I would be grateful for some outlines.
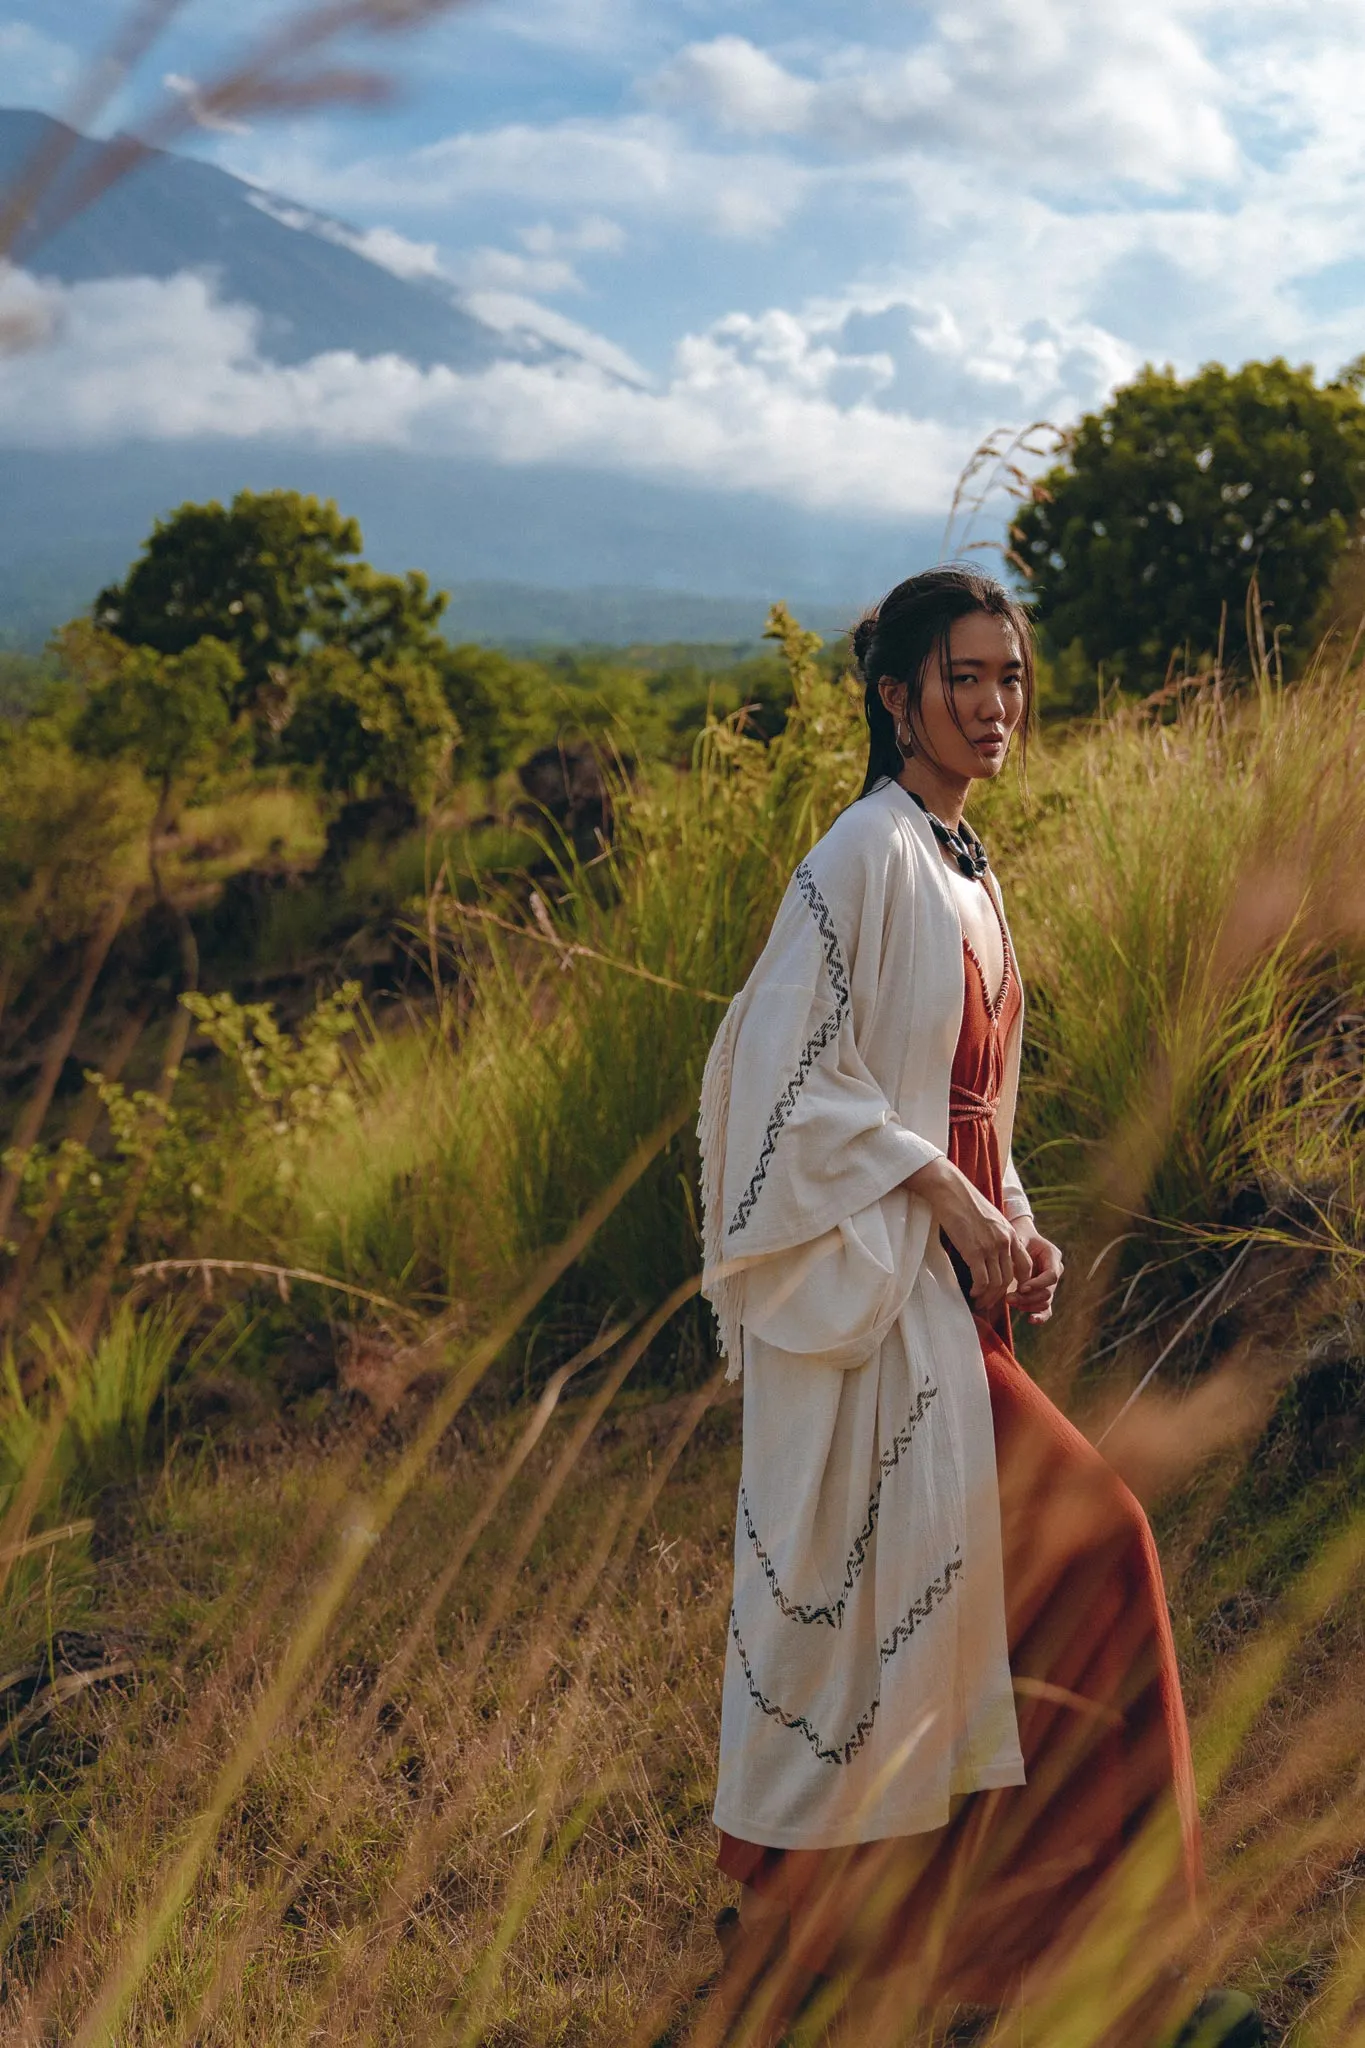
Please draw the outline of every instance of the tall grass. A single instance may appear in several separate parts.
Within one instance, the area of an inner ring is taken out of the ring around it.
[[[1365,717],[1358,672],[1326,669],[1295,690],[1263,685],[1246,699],[1206,688],[1170,722],[1127,707],[1044,752],[1035,769],[1039,818],[1009,854],[1016,932],[1033,1001],[1029,1029],[1030,1084],[1022,1105],[1022,1142],[1037,1190],[1067,1215],[1095,1188],[1088,1155],[1121,1126],[1149,1168],[1134,1195],[1165,1221],[1220,1221],[1237,1197],[1255,1194],[1261,1204],[1347,1190],[1354,1133],[1347,1112],[1360,1079],[1359,1050],[1337,1027],[1358,1015],[1365,992],[1365,907],[1349,882],[1354,850],[1365,843]]]
[[[0,1847],[11,1871],[7,2037],[238,2048],[250,2041],[540,2044],[703,2042],[709,2008],[692,1994],[714,1967],[708,1918],[727,1893],[715,1872],[709,1815],[738,1449],[738,1403],[712,1386],[667,1403],[622,1397],[619,1368],[582,1396],[559,1385],[547,1401],[447,1439],[384,1526],[368,1520],[365,1491],[386,1484],[401,1452],[359,1440],[223,1458],[160,1476],[91,1620],[136,1632],[136,1687],[73,1699],[35,1752],[22,1734],[10,1745]],[[1303,2048],[1349,2048],[1363,2040],[1352,1890],[1358,1840],[1359,1671],[1365,1654],[1358,1519],[1229,1652],[1207,1648],[1220,1588],[1206,1569],[1169,1575],[1178,1618],[1198,1645],[1187,1661],[1214,1869],[1211,1933],[1194,1971],[1248,1982]],[[1157,2035],[1124,2019],[1126,1999],[1141,2007],[1162,1957],[1134,1947],[1126,1902],[1051,2000],[1001,2037],[1049,2048],[1137,2048]],[[920,2040],[901,2003],[831,2034],[847,2046]],[[350,1557],[350,1591],[320,1635],[308,1629],[318,1593]]]
[[[1028,798],[1011,780],[986,793],[975,811],[1003,875],[1029,996],[1026,1066],[1015,1153],[1044,1216],[1088,1257],[1121,1238],[1106,1284],[1173,1258],[1175,1294],[1220,1271],[1217,1255],[1259,1236],[1322,1248],[1351,1265],[1365,1246],[1357,1165],[1365,999],[1365,916],[1346,882],[1347,850],[1365,844],[1365,719],[1356,672],[1326,664],[1296,689],[1261,681],[1241,696],[1212,684],[1170,711],[1129,705],[1035,745]],[[756,954],[789,871],[859,785],[863,745],[857,692],[815,668],[810,643],[783,617],[777,622],[793,681],[792,717],[771,747],[727,719],[707,728],[692,773],[620,790],[616,841],[590,862],[558,849],[558,874],[534,896],[466,898],[449,869],[412,935],[448,979],[440,1030],[375,1049],[369,1106],[351,1129],[322,1138],[304,1173],[285,1248],[301,1265],[329,1265],[374,1287],[476,1303],[501,1289],[594,1196],[642,1134],[696,1094],[709,1036]],[[695,1150],[686,1130],[592,1248],[559,1304],[572,1321],[651,1301],[696,1264]]]
[[[621,789],[614,845],[523,892],[464,891],[454,871],[414,909],[412,937],[440,981],[439,1019],[359,1041],[333,1114],[299,1123],[263,1097],[199,1249],[332,1276],[376,1297],[348,1313],[360,1400],[330,1438],[167,1462],[143,1487],[125,1553],[90,1585],[90,1625],[137,1637],[137,1685],[53,1701],[39,1725],[13,1715],[0,1834],[12,1962],[3,2023],[17,2041],[240,2048],[248,2041],[650,2044],[715,2038],[697,1983],[712,1967],[707,1920],[722,1899],[709,1820],[739,1422],[690,1315],[698,1262],[689,1117],[709,1036],[758,947],[790,869],[857,785],[863,755],[856,694],[818,674],[809,642],[779,618],[795,699],[786,731],[767,747],[727,720],[708,729],[691,775]],[[1133,1943],[1134,1904],[1152,1869],[1138,1850],[1104,1932],[1041,2009],[1012,2016],[1008,2037],[1046,2048],[1137,2048],[1155,2038],[1150,2008],[1168,1964],[1249,1983],[1298,2048],[1365,2048],[1359,1853],[1365,1651],[1360,1444],[1326,1445],[1296,1389],[1359,1346],[1362,929],[1344,873],[1365,843],[1364,714],[1355,679],[1324,668],[1298,689],[1204,690],[1177,709],[1121,710],[1038,748],[1030,804],[1006,784],[977,813],[1004,875],[1031,1005],[1019,1161],[1075,1258],[1070,1321],[1052,1342],[1123,1391],[1184,1331],[1171,1363],[1105,1443],[1158,1512],[1196,1735],[1213,1870],[1209,1927],[1194,1950]],[[805,2033],[863,2047],[928,2037],[900,2000]],[[470,1406],[482,1375],[514,1355],[538,1400]],[[44,1418],[11,1390],[18,1463],[41,1460]],[[107,1368],[134,1427],[155,1372],[138,1367]],[[683,1360],[696,1387],[665,1400],[635,1385]],[[311,1071],[305,1033],[271,1055],[302,1087]],[[1208,1326],[1243,1301],[1231,1343],[1207,1349]]]
[[[293,1253],[301,1262],[341,1260],[349,1277],[402,1274],[420,1287],[460,1301],[502,1286],[569,1225],[647,1132],[695,1101],[708,1041],[756,951],[790,871],[847,796],[858,771],[857,709],[849,687],[830,684],[813,662],[817,643],[782,614],[777,621],[794,689],[787,729],[768,747],[736,718],[713,722],[701,740],[692,773],[619,789],[614,843],[586,862],[545,833],[557,871],[540,885],[528,916],[526,892],[469,903],[453,862],[412,941],[431,948],[447,988],[441,1027],[422,1048],[378,1049],[372,1107],[356,1129],[321,1144],[302,1184]],[[695,1145],[686,1129],[590,1249],[568,1290],[589,1316],[650,1302],[696,1266]]]

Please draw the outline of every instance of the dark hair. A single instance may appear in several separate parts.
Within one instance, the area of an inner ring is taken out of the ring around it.
[[[937,649],[944,674],[949,673],[953,622],[979,612],[1001,620],[1015,632],[1020,648],[1024,705],[1019,731],[1021,754],[1025,751],[1034,707],[1034,654],[1031,622],[1025,609],[997,580],[970,566],[952,565],[925,571],[898,584],[854,628],[850,642],[865,693],[865,714],[869,730],[869,758],[862,796],[883,779],[897,779],[904,763],[892,716],[881,700],[879,684],[886,679],[906,684],[908,717],[919,709],[928,662]]]

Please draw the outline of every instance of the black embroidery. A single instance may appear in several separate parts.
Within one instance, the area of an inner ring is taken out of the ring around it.
[[[731,1235],[744,1229],[757,1200],[780,1134],[811,1070],[822,1051],[837,1038],[852,1003],[838,935],[827,905],[814,880],[805,861],[795,871],[794,882],[810,909],[823,942],[827,975],[835,996],[836,1006],[803,1047],[795,1070],[771,1112],[755,1172],[727,1228]]]
[[[938,1394],[937,1386],[922,1387],[906,1424],[879,1458],[879,1477],[868,1506],[865,1522],[854,1543],[847,1559],[841,1596],[834,1605],[812,1605],[790,1602],[781,1589],[773,1563],[754,1526],[744,1486],[740,1487],[740,1506],[746,1530],[775,1601],[784,1616],[807,1624],[822,1623],[841,1629],[847,1600],[864,1564],[869,1544],[878,1520],[883,1482],[907,1449],[930,1401]]]
[[[795,872],[795,884],[807,903],[814,917],[824,945],[827,972],[841,1010],[846,1011],[852,1002],[837,932],[826,902],[815,883],[807,862],[802,862]]]
[[[805,1737],[819,1760],[844,1765],[850,1763],[864,1744],[875,1723],[881,1700],[880,1684],[866,1712],[857,1723],[851,1736],[841,1745],[829,1745],[804,1715],[793,1715],[767,1698],[756,1681],[739,1631],[736,1612],[731,1608],[731,1631],[752,1700],[765,1715],[778,1721],[782,1726]],[[939,1578],[931,1581],[920,1600],[913,1602],[905,1617],[879,1645],[879,1659],[882,1667],[949,1596],[964,1565],[959,1548]]]

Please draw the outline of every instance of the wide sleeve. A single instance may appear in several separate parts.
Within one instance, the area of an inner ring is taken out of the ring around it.
[[[793,875],[763,955],[727,1021],[727,1093],[723,1121],[723,1162],[711,1161],[706,1263],[738,1280],[731,1307],[745,1326],[779,1347],[853,1364],[868,1354],[914,1284],[928,1229],[928,1205],[910,1199],[901,1184],[942,1153],[940,1146],[904,1125],[863,1055],[860,1038],[878,1001],[885,921],[892,895],[897,917],[913,917],[913,875],[884,831],[878,838],[871,817],[854,829],[829,833]]]
[[[1017,1225],[1033,1218],[1032,1204],[1015,1167],[1011,1152],[1004,1165],[1002,1176],[1002,1210],[1007,1219]]]
[[[932,1222],[928,1206],[899,1186],[816,1239],[788,1251],[768,1254],[745,1268],[740,1279],[742,1329],[778,1350],[849,1370],[871,1358],[899,1316],[918,1275]]]

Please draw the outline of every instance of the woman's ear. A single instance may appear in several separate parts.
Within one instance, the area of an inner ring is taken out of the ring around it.
[[[906,711],[906,686],[904,682],[884,678],[878,685],[878,691],[883,705],[894,721],[898,722],[904,719]]]

